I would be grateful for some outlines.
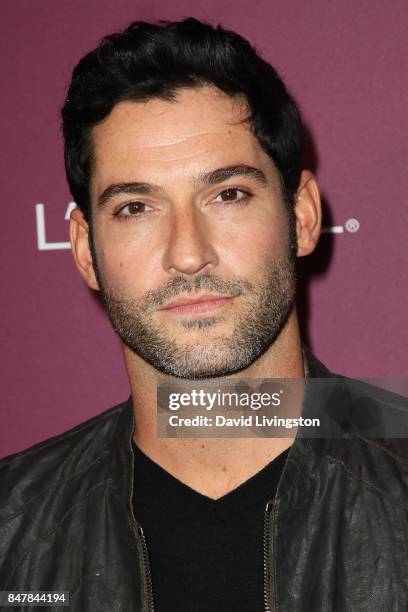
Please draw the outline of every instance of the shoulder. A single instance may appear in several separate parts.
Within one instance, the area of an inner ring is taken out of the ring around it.
[[[130,399],[62,433],[15,454],[6,457],[0,460],[0,487],[4,501],[0,510],[0,517],[4,519],[11,511],[17,511],[30,499],[39,495],[46,490],[59,486],[62,482],[80,473],[84,473],[107,460],[122,439],[125,431],[131,431],[133,416]]]
[[[36,444],[28,448],[0,459],[0,474],[7,472],[7,468],[22,463],[30,464],[34,458],[39,458],[44,455],[56,454],[63,451],[67,448],[71,448],[79,444],[86,445],[89,437],[93,439],[98,435],[103,437],[106,444],[105,434],[110,434],[114,435],[116,426],[125,414],[129,412],[130,404],[129,399],[61,433]]]
[[[361,487],[375,491],[377,495],[387,497],[408,511],[408,399],[398,394],[366,382],[350,378],[332,375],[333,389],[329,395],[328,414],[337,416],[337,423],[341,425],[341,433],[319,440],[313,440],[311,446],[314,454],[320,456],[324,461],[346,474],[349,479],[359,482]]]
[[[310,385],[312,410],[317,409],[326,427],[326,436],[308,440],[302,448],[309,448],[318,463],[323,460],[343,471],[352,479],[360,481],[361,485],[374,488],[380,493],[388,495],[396,501],[401,501],[408,510],[408,422],[408,398],[399,393],[383,388],[380,381],[365,381],[342,376],[331,372],[304,346],[304,352],[311,375],[308,384]]]

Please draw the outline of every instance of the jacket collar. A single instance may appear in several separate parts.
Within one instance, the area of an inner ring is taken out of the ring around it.
[[[303,344],[302,347],[303,356],[306,367],[307,373],[307,378],[326,378],[334,376],[313,354],[307,346]]]

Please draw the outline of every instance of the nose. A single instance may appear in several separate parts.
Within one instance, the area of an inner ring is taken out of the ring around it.
[[[176,275],[181,273],[191,275],[200,272],[208,272],[218,265],[218,257],[214,246],[211,242],[211,235],[206,218],[198,209],[173,211],[168,231],[167,242],[163,259],[163,265],[166,271],[172,275]]]

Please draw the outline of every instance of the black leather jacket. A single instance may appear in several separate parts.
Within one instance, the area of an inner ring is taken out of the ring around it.
[[[132,510],[133,482],[133,457],[131,439],[134,428],[132,405],[130,400],[68,431],[0,462],[0,590],[65,590],[71,593],[71,608],[58,607],[53,609],[81,612],[149,612],[153,610],[154,594],[150,578],[147,549],[142,529],[135,521]],[[356,430],[350,434],[346,427],[343,436],[332,439],[296,439],[290,450],[275,497],[265,509],[265,610],[277,612],[406,612],[408,608],[408,445],[405,439],[366,439]],[[309,377],[333,376],[308,352]],[[342,424],[347,421],[347,398],[344,394]],[[35,608],[20,606],[12,610],[31,610]]]

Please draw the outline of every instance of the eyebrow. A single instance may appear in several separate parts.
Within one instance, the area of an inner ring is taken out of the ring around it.
[[[206,173],[200,173],[195,181],[196,185],[215,185],[231,178],[245,176],[253,179],[262,185],[267,185],[267,180],[265,174],[260,169],[246,165],[234,165],[214,170]]]
[[[240,164],[217,169],[209,172],[200,173],[194,180],[195,186],[206,186],[215,185],[232,178],[245,176],[250,178],[263,186],[267,186],[267,180],[265,174],[260,169],[250,166]],[[152,195],[164,194],[165,190],[161,186],[144,182],[127,182],[123,183],[113,184],[107,187],[98,198],[98,207],[102,207],[108,203],[112,198],[118,195],[129,194]]]

